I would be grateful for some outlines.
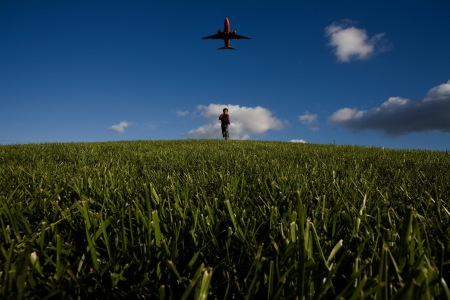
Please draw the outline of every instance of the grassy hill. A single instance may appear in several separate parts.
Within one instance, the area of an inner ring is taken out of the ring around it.
[[[144,141],[97,143],[41,144],[0,146],[0,298],[77,298],[206,299],[294,299],[311,298],[374,299],[449,298],[450,244],[450,152],[393,150],[360,147],[253,141],[184,140],[180,141]]]

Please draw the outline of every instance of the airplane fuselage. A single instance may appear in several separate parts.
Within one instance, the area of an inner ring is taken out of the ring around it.
[[[230,23],[228,19],[229,18],[225,18],[224,23],[224,28],[223,32],[219,30],[218,29],[217,34],[205,37],[202,39],[220,39],[224,40],[224,47],[218,48],[221,49],[229,49],[236,50],[230,46],[230,40],[233,39],[250,39],[250,38],[236,34],[236,30],[231,31],[230,28]]]
[[[225,36],[230,35],[230,24],[228,18],[225,18],[224,23],[224,32]],[[228,48],[230,47],[230,38],[224,38],[225,47]]]

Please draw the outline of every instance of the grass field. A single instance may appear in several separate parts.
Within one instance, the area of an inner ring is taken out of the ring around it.
[[[181,141],[144,141],[97,143],[42,144],[0,146],[0,298],[15,299],[93,299],[97,298],[182,299],[412,299],[450,299],[450,152],[394,150],[362,147],[252,141],[185,140]]]

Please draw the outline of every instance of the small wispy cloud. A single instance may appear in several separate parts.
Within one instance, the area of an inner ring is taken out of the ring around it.
[[[415,132],[438,131],[450,133],[450,80],[447,82],[432,88],[422,100],[414,101],[399,97],[391,97],[379,106],[368,110],[361,110],[357,108],[342,108],[334,112],[330,118],[331,122],[342,127],[348,128],[354,131],[372,130],[381,132],[389,136],[397,136],[406,135]]]
[[[298,118],[300,122],[304,125],[308,127],[312,130],[315,131],[319,130],[319,127],[317,126],[318,120],[318,115],[316,114],[312,114],[307,111],[302,115],[299,115]]]
[[[112,125],[112,126],[108,128],[108,130],[120,133],[123,133],[125,130],[131,123],[126,121],[123,121],[118,124]]]
[[[380,33],[373,36],[369,37],[365,29],[358,28],[352,25],[353,22],[349,20],[345,20],[340,22],[336,22],[331,24],[325,28],[325,34],[329,39],[329,45],[334,48],[338,60],[342,62],[348,62],[353,59],[362,60],[367,59],[378,53],[388,51],[390,47],[385,37],[385,33]]]
[[[157,125],[151,122],[147,122],[143,124],[143,128],[146,129],[156,130],[158,127]]]
[[[189,111],[178,110],[175,112],[177,116],[181,117],[185,116],[189,114]]]
[[[293,139],[289,142],[296,143],[307,143],[305,140],[301,139]]]
[[[208,105],[200,105],[196,107],[202,117],[206,120],[207,124],[201,126],[188,132],[188,135],[193,137],[210,138],[221,136],[220,131],[220,125],[218,117],[222,112],[223,107],[227,107],[229,111],[231,121],[230,128],[230,138],[237,139],[250,139],[251,135],[264,133],[270,130],[279,130],[285,127],[287,122],[274,117],[272,112],[266,108],[260,106],[252,107],[248,107],[237,105],[210,104]]]

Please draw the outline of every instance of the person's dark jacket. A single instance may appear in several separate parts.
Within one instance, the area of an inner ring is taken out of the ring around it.
[[[219,120],[221,120],[221,126],[223,127],[227,127],[230,123],[230,118],[228,114],[222,114],[219,116]]]

